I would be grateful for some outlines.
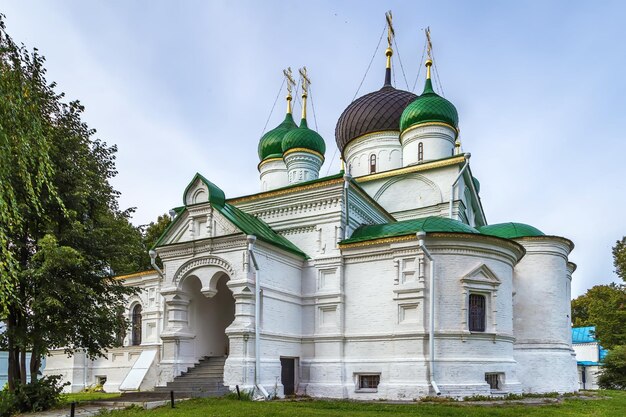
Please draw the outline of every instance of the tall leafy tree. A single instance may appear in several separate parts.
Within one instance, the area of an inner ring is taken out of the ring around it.
[[[612,283],[608,285],[598,285],[591,288],[583,295],[577,298],[572,301],[572,317],[574,326],[595,326],[595,337],[603,347],[610,349],[615,346],[620,345],[626,345],[626,294],[626,285]]]
[[[126,325],[117,313],[123,308],[125,298],[136,290],[123,286],[112,277],[116,274],[133,272],[142,267],[147,258],[141,231],[130,223],[131,210],[120,210],[117,200],[119,194],[109,182],[115,174],[115,147],[93,138],[95,132],[82,121],[83,106],[77,101],[63,102],[64,95],[55,93],[56,84],[45,81],[44,57],[16,44],[6,32],[4,16],[0,15],[0,252],[0,295],[1,307],[6,317],[7,329],[0,342],[9,352],[9,388],[13,390],[15,381],[26,382],[26,351],[32,351],[31,378],[35,381],[41,359],[50,349],[63,347],[69,355],[77,349],[84,349],[90,357],[97,356],[116,343],[115,331]]]
[[[614,260],[615,272],[622,280],[626,282],[626,236],[619,240],[618,240],[612,250]]]

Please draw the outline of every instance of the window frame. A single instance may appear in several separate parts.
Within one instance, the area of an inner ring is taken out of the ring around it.
[[[468,328],[470,332],[486,332],[487,328],[487,297],[484,293],[470,292],[468,299]],[[473,300],[481,300],[480,305],[473,305]],[[479,309],[479,312],[476,314],[472,309]]]
[[[376,154],[371,154],[369,158],[369,174],[373,174],[377,172],[377,159]]]
[[[373,393],[378,392],[378,388],[381,382],[381,373],[373,372],[365,372],[361,373],[355,373],[355,392],[360,393]],[[369,386],[364,388],[363,379],[365,378],[373,378],[377,379],[377,384],[373,387]]]
[[[418,145],[418,162],[420,162],[424,160],[424,149],[423,142],[419,142]]]
[[[131,323],[130,342],[130,346],[140,346],[142,342],[143,330],[143,318],[142,314],[144,309],[140,303],[136,303],[130,310],[131,314]]]

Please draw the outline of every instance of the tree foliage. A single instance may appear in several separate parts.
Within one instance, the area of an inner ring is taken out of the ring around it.
[[[595,337],[604,348],[610,349],[614,346],[626,344],[626,285],[613,283],[608,285],[598,285],[591,288],[583,295],[578,297],[572,301],[572,314],[573,324],[575,327],[586,326],[595,326]]]
[[[619,240],[618,240],[612,250],[614,261],[615,272],[622,280],[626,282],[626,236]]]
[[[116,274],[134,272],[144,267],[148,260],[141,230],[130,223],[131,210],[120,210],[117,201],[119,194],[109,183],[115,175],[115,148],[93,137],[95,132],[82,121],[83,106],[77,101],[63,102],[64,95],[55,93],[56,84],[46,82],[43,57],[35,50],[31,52],[15,43],[5,31],[4,16],[0,15],[0,300],[6,319],[8,329],[0,339],[1,346],[9,351],[9,386],[13,390],[15,380],[26,382],[26,351],[32,351],[31,378],[36,381],[41,358],[51,349],[63,347],[69,355],[77,348],[83,349],[93,358],[116,343],[115,332],[128,324],[118,313],[124,306],[125,297],[136,291],[111,278]]]
[[[611,350],[608,353],[604,360],[598,380],[598,385],[604,389],[615,389],[626,390],[626,345],[616,346]]]

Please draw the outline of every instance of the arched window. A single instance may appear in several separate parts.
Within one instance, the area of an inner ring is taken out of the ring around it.
[[[141,305],[137,304],[132,310],[131,325],[131,345],[136,346],[141,345],[142,331],[142,309]]]
[[[474,294],[470,294],[469,299],[469,331],[484,332],[486,327],[486,298],[484,295]]]
[[[418,161],[423,161],[423,142],[420,142],[418,145]]]
[[[370,157],[370,174],[375,173],[376,171],[376,155],[374,154],[373,153]]]

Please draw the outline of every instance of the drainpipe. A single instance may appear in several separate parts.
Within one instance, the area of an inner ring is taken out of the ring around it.
[[[453,208],[454,194],[455,188],[462,175],[469,165],[469,160],[471,156],[471,154],[469,153],[465,153],[464,156],[466,160],[465,164],[464,165],[457,176],[451,187],[450,195],[449,208],[449,218],[451,218],[452,220],[453,214]]]
[[[149,255],[151,260],[151,265],[157,272],[162,279],[164,278],[164,274],[162,270],[160,269],[156,263],[157,252],[152,249],[149,251]]]
[[[435,302],[435,280],[434,278],[435,262],[425,244],[424,239],[427,234],[423,231],[419,231],[416,235],[418,240],[418,244],[429,261],[429,328],[429,362],[430,384],[437,395],[442,395],[435,381],[434,356],[435,356],[434,343],[435,333],[434,324]]]
[[[344,236],[344,240],[349,238],[349,201],[348,202],[349,194],[349,187],[350,181],[352,177],[351,177],[350,173],[346,173],[343,177],[344,181],[344,201],[345,219]]]
[[[260,335],[260,321],[261,307],[260,270],[254,254],[254,245],[256,241],[256,236],[252,235],[248,235],[247,238],[249,255],[255,270],[255,387],[261,392],[265,399],[269,399],[269,394],[260,383]]]

